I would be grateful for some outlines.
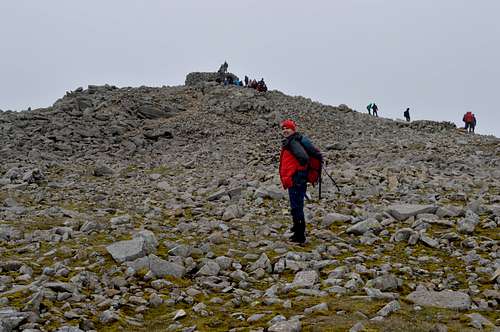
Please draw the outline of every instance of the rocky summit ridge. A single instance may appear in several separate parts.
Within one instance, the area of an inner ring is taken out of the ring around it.
[[[49,107],[21,112],[0,112],[0,331],[114,331],[118,330],[205,331],[446,331],[498,330],[500,295],[500,139],[490,136],[466,134],[450,123],[427,121],[405,122],[373,117],[351,110],[347,105],[329,106],[298,96],[293,98],[278,91],[258,92],[254,89],[216,84],[211,73],[190,73],[184,86],[123,88],[107,85],[75,89]],[[311,137],[327,158],[326,171],[338,182],[340,192],[323,176],[323,200],[317,200],[317,188],[309,189],[313,198],[306,203],[308,243],[297,247],[288,242],[290,222],[286,192],[281,189],[277,172],[281,140],[279,122],[287,117],[296,120],[300,130]]]

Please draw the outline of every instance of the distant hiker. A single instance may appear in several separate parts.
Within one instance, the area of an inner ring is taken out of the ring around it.
[[[313,183],[317,183],[320,176],[322,161],[322,156],[320,152],[311,142],[307,137],[296,132],[296,125],[294,121],[290,120],[286,120],[281,123],[282,132],[284,137],[280,157],[279,172],[281,181],[284,188],[288,190],[293,226],[290,230],[294,233],[290,238],[291,242],[302,243],[306,242],[305,232],[306,228],[304,212],[304,200],[308,182]]]
[[[248,86],[249,80],[248,76],[245,75],[244,80],[245,86]]]
[[[407,108],[404,113],[404,116],[407,122],[410,122],[410,114],[409,110],[411,109]]]
[[[475,127],[477,123],[477,121],[475,115],[476,114],[472,114],[472,121],[469,128],[469,132],[475,133]]]
[[[378,106],[374,103],[373,103],[371,108],[373,112],[373,115],[378,117]]]
[[[472,128],[471,128],[473,121],[474,117],[472,113],[473,112],[466,112],[464,116],[463,117],[463,121],[465,124],[465,125],[464,129],[467,131],[472,132]]]
[[[368,104],[366,108],[367,108],[369,115],[371,115],[371,111],[373,104],[374,103],[369,103],[371,104]]]
[[[250,88],[256,89],[258,84],[256,80],[254,79],[252,79],[249,84]]]
[[[219,74],[225,74],[227,72],[228,66],[227,62],[225,61],[220,67],[218,71]]]

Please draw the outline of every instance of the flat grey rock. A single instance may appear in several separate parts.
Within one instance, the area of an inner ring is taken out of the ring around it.
[[[147,249],[147,244],[144,238],[140,237],[131,240],[119,241],[107,246],[106,249],[116,262],[121,263],[127,261],[131,261],[141,257],[145,256],[149,253]]]
[[[427,306],[450,309],[461,310],[466,310],[470,309],[471,305],[471,299],[469,295],[465,293],[457,291],[446,290],[438,292],[428,290],[423,287],[418,287],[417,290],[409,294],[406,299],[418,305]]]
[[[256,197],[267,198],[269,198],[277,200],[284,198],[285,194],[285,192],[276,186],[270,186],[266,187],[262,187],[258,188],[255,192]]]
[[[346,233],[350,234],[361,235],[369,231],[371,231],[377,233],[382,229],[382,227],[378,221],[373,218],[369,218],[365,220],[357,223],[350,227],[346,230]]]
[[[321,303],[316,305],[305,309],[304,312],[305,315],[309,315],[315,313],[327,313],[329,308],[328,307],[327,303]]]
[[[296,320],[292,320],[290,321],[281,321],[274,324],[269,327],[267,331],[270,332],[300,332],[301,330],[301,325],[300,321]]]
[[[42,285],[46,288],[52,289],[53,290],[57,292],[65,292],[72,293],[77,291],[77,289],[75,285],[71,283],[59,282],[49,282]]]
[[[333,224],[337,222],[346,223],[344,222],[349,222],[353,219],[352,216],[336,213],[330,213],[325,216],[324,216],[322,221],[321,223],[322,227],[328,227]]]
[[[114,226],[117,226],[127,224],[131,222],[131,217],[127,214],[128,215],[123,215],[114,217],[110,219],[110,223]]]
[[[185,275],[186,269],[182,266],[175,263],[166,261],[154,255],[150,255],[149,258],[150,265],[150,269],[154,274],[157,277],[161,278],[167,276],[172,276],[177,278],[181,278]]]
[[[385,274],[381,276],[380,276],[368,281],[365,287],[378,289],[382,291],[392,290],[396,290],[397,289],[402,285],[402,281],[394,275],[392,274]]]
[[[215,276],[219,274],[220,270],[221,270],[219,265],[214,261],[210,260],[211,261],[207,261],[200,269],[197,274],[199,275],[208,276]]]
[[[405,220],[410,217],[425,213],[434,213],[437,208],[436,206],[428,205],[404,204],[400,204],[398,205],[393,205],[388,208],[387,211],[390,214],[396,219],[401,221]]]
[[[319,278],[319,277],[318,273],[314,270],[309,270],[311,271],[301,271],[296,273],[294,279],[291,285],[295,288],[303,287],[306,288],[311,287],[316,283],[318,282]]]

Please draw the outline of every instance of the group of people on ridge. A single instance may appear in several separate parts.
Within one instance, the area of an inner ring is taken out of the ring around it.
[[[230,75],[226,75],[228,67],[226,60],[220,67],[217,73],[220,75],[216,82],[222,83],[225,85],[232,85],[243,86],[255,89],[260,92],[267,92],[268,88],[262,77],[260,81],[253,79],[250,80],[245,74],[244,83],[240,80]]]
[[[371,103],[367,105],[367,109],[369,114],[372,115],[372,111],[373,112],[373,116],[379,117],[378,116],[378,107],[375,103]]]
[[[236,78],[237,79],[232,79],[234,78],[230,76],[226,76],[223,82],[224,86],[231,85],[243,86],[243,82],[240,80]]]
[[[256,81],[255,79],[249,80],[248,76],[245,75],[244,81],[246,87],[253,88],[260,92],[265,92],[268,90],[263,78],[262,77],[260,81]]]
[[[466,112],[463,117],[463,121],[465,124],[464,128],[466,131],[474,133],[477,122],[476,115],[471,112]],[[369,114],[370,114],[371,116],[373,111],[373,115],[378,117],[378,108],[376,104],[375,103],[371,103],[367,105],[367,109]],[[406,109],[403,114],[404,117],[407,122],[410,122],[410,108],[406,108]]]
[[[374,116],[378,117],[378,107],[375,103],[371,103],[367,105],[367,109],[369,114],[372,115],[372,111]],[[405,108],[407,109],[403,112],[403,116],[404,116],[406,121],[409,122],[410,122],[410,108]]]

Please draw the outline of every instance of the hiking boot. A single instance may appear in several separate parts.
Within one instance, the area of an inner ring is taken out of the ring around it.
[[[306,240],[305,236],[301,236],[303,237],[292,235],[294,236],[290,237],[290,241],[298,244],[305,244]]]
[[[294,233],[290,239],[293,243],[294,242],[302,244],[306,241],[305,232],[305,222],[304,220],[300,220],[296,223],[294,223]]]

